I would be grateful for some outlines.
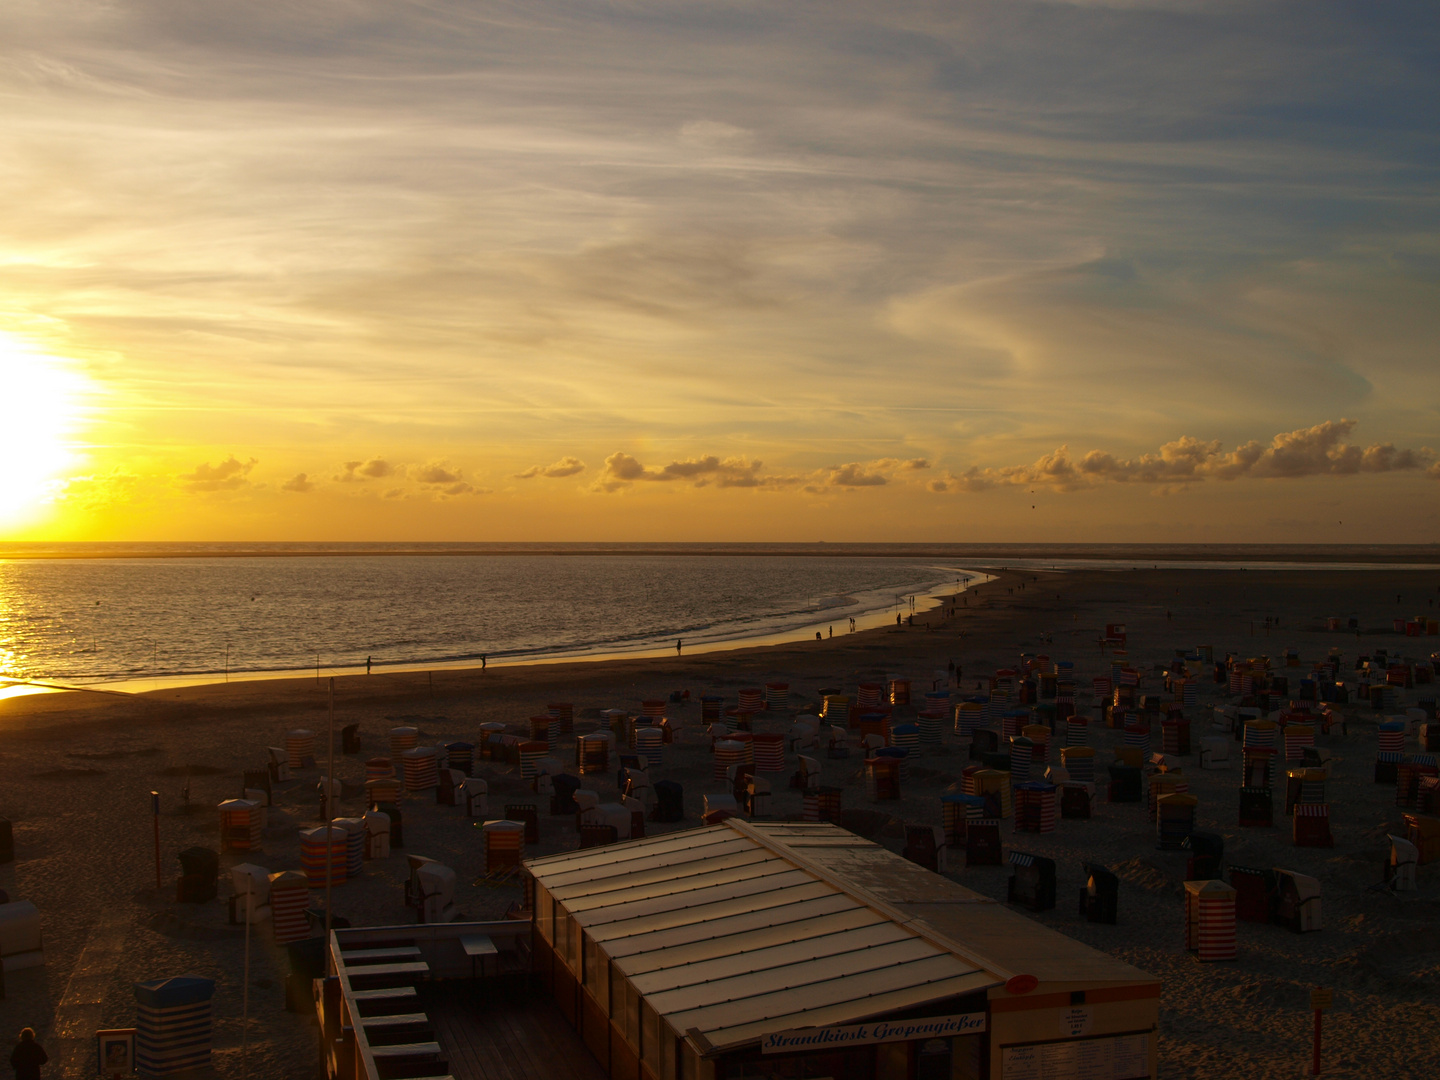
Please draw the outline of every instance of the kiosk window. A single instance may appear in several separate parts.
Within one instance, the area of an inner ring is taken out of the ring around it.
[[[567,950],[568,918],[562,911],[553,922],[553,944],[555,952],[564,963]]]
[[[609,962],[596,943],[587,936],[584,943],[585,954],[584,985],[601,1009],[608,1013],[609,999]]]
[[[565,959],[572,973],[578,978],[581,974],[582,930],[578,923],[573,916],[566,915],[564,919],[566,926],[566,942]]]
[[[639,1028],[640,1016],[640,996],[622,975],[612,967],[615,981],[612,985],[612,1016],[628,1044],[638,1053],[641,1044]]]
[[[985,1043],[984,1036],[978,1035],[955,1036],[951,1041],[951,1069],[950,1080],[983,1080],[983,1055]]]
[[[641,1000],[640,1009],[642,1023],[641,1042],[641,1059],[655,1075],[659,1075],[662,1068],[662,1060],[660,1030],[662,1026],[657,1013]]]
[[[720,1080],[826,1080],[873,1080],[877,1077],[875,1047],[866,1046],[837,1051],[821,1051],[782,1055],[764,1055],[754,1052],[722,1060],[715,1073]]]
[[[910,1080],[910,1043],[904,1042],[896,1042],[876,1045],[876,1080]]]

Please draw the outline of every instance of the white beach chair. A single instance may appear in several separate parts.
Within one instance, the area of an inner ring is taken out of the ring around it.
[[[463,802],[467,817],[485,819],[488,815],[488,781],[479,777],[464,777],[457,788],[457,803]]]
[[[365,812],[364,819],[366,834],[366,858],[373,859],[388,858],[390,854],[391,822],[389,815],[383,812],[373,810]]]
[[[1417,882],[1418,848],[1408,840],[1390,834],[1391,848],[1386,874],[1388,883],[1393,891],[1417,891]]]
[[[751,818],[769,818],[771,809],[772,793],[770,780],[752,775],[747,786],[747,809]]]
[[[808,756],[800,755],[798,759],[799,766],[791,786],[804,790],[815,790],[820,786],[821,768],[820,762],[816,759]]]
[[[1217,769],[1228,768],[1230,747],[1232,740],[1227,736],[1211,736],[1200,739],[1200,764],[1202,769]]]
[[[802,749],[818,748],[818,721],[813,724],[808,722],[808,718],[802,718],[792,725],[787,739],[789,748],[791,752]]]

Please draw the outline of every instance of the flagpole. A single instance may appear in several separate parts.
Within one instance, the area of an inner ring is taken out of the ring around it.
[[[254,881],[252,876],[247,873],[246,878],[245,943],[243,996],[242,1043],[242,1078],[248,1080],[248,1006],[250,979],[250,947],[251,925],[253,917],[253,893]]]
[[[324,793],[324,804],[327,817],[325,842],[326,860],[324,937],[326,950],[330,949],[331,921],[331,905],[333,870],[333,854],[332,829],[334,817],[332,801],[333,786],[335,781],[334,770],[334,742],[333,735],[335,702],[334,693],[335,678],[331,675],[329,682],[328,761],[328,771]]]

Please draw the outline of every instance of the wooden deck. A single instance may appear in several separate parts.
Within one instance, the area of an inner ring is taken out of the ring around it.
[[[540,1077],[563,1077],[578,1080],[606,1080],[606,1074],[545,992],[523,989],[520,980],[503,979],[466,984],[447,983],[442,987],[425,987],[420,990],[420,1002],[429,1017],[455,1080],[533,1080]]]

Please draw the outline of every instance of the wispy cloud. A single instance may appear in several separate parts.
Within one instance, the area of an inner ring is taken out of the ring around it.
[[[1292,4],[1141,0],[736,6],[716,0],[664,0],[636,5],[334,2],[231,10],[162,0],[113,0],[98,14],[81,4],[9,5],[0,10],[0,89],[6,150],[0,199],[27,210],[0,221],[0,325],[78,362],[106,392],[83,475],[164,473],[155,490],[248,490],[298,514],[344,491],[408,528],[410,509],[369,497],[583,476],[576,484],[529,484],[516,528],[551,529],[557,502],[600,491],[742,488],[902,500],[924,490],[1041,483],[1051,488],[1179,483],[1387,467],[1396,483],[1423,475],[1403,455],[1440,428],[1440,206],[1434,198],[1434,101],[1440,98],[1440,25],[1430,8],[1315,1],[1298,23]],[[1250,437],[1345,414],[1361,421],[1365,446],[1260,445]],[[252,474],[174,476],[215,447],[258,447],[277,479],[262,493]],[[408,471],[451,454],[465,477],[425,484]],[[944,528],[943,501],[918,499],[907,510]],[[300,468],[318,497],[279,501]],[[702,535],[714,522],[699,508],[674,528]],[[901,467],[921,452],[946,473]],[[1212,520],[1249,521],[1216,503]]]

